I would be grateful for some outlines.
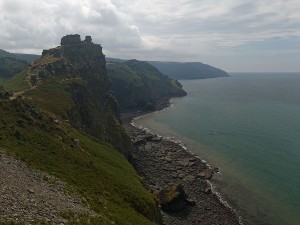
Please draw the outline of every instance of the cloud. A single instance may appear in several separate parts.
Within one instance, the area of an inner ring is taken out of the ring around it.
[[[259,1],[241,0],[179,0],[175,2],[170,0],[154,0],[150,1],[142,0],[133,0],[129,1],[121,0],[28,0],[19,1],[15,0],[0,0],[0,48],[11,51],[40,53],[44,49],[58,45],[62,36],[71,33],[78,33],[82,35],[92,35],[93,41],[102,44],[105,54],[112,57],[166,60],[195,61],[209,59],[208,63],[220,65],[219,61],[214,61],[213,57],[218,58],[227,55],[237,62],[241,59],[232,57],[241,55],[239,46],[251,46],[252,48],[243,48],[243,54],[257,54],[257,58],[261,57],[262,47],[261,43],[266,43],[271,40],[278,39],[288,42],[292,40],[300,41],[300,4],[298,0],[263,0]],[[275,46],[267,51],[278,54],[279,48]],[[300,58],[300,48],[294,46],[293,52],[297,51]]]
[[[99,42],[106,45],[106,47],[113,49],[122,46],[127,46],[128,48],[139,47],[141,40],[138,28],[132,24],[127,23],[128,19],[126,15],[118,10],[109,0],[84,0],[80,1],[58,0],[25,0],[21,1],[13,0],[0,0],[0,22],[2,30],[0,36],[0,47],[9,50],[27,50],[29,49],[41,51],[41,49],[52,47],[58,44],[62,36],[69,33],[78,33],[84,35],[92,35]]]

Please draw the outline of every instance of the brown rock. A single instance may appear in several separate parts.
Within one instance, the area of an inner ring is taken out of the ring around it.
[[[36,193],[35,192],[33,189],[29,188],[28,187],[28,192],[32,194]]]
[[[182,180],[187,181],[194,181],[195,179],[196,178],[192,175],[188,175]]]
[[[206,170],[201,172],[196,176],[202,178],[203,179],[207,179],[207,180],[211,179],[214,172],[214,170],[212,169],[206,169]]]
[[[185,159],[186,160],[182,160],[178,161],[179,164],[183,166],[187,166],[189,164],[189,160]]]
[[[172,212],[176,212],[180,211],[185,208],[188,204],[186,200],[186,194],[181,184],[177,184],[179,185],[174,185],[167,189],[163,190],[161,190],[158,194],[158,196],[162,210]]]
[[[208,194],[211,193],[211,189],[212,188],[208,187],[204,189],[204,193]]]

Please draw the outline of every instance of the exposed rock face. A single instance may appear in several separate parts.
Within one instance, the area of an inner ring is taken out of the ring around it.
[[[91,36],[86,36],[84,41],[87,43],[92,43],[92,39]]]
[[[80,44],[81,42],[81,40],[80,35],[76,34],[72,35],[67,35],[63,37],[62,37],[61,41],[61,45],[67,45]]]
[[[31,76],[30,80],[32,85],[37,84],[42,80],[52,76],[62,75],[67,78],[76,78],[84,82],[75,82],[68,88],[73,98],[74,107],[67,112],[68,119],[75,128],[81,129],[91,135],[111,143],[118,149],[126,155],[129,155],[130,140],[121,127],[120,122],[120,116],[118,104],[110,89],[110,82],[107,75],[106,68],[106,62],[101,45],[92,43],[92,38],[88,35],[83,42],[78,34],[65,36],[61,40],[61,46],[51,49],[43,51],[41,59],[32,65],[30,70]]]

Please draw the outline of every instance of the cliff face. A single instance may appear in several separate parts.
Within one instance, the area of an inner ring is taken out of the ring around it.
[[[89,38],[87,42],[81,40],[79,35],[69,35],[62,38],[61,46],[48,50],[44,50],[41,59],[33,63],[26,78],[34,89],[29,94],[35,99],[39,94],[35,90],[44,91],[40,89],[48,82],[52,81],[64,86],[61,91],[71,96],[72,101],[67,104],[65,109],[61,108],[60,112],[64,118],[69,120],[72,125],[76,128],[84,131],[91,135],[111,143],[124,154],[128,156],[130,144],[130,140],[120,125],[118,104],[115,99],[110,90],[110,82],[107,76],[105,56],[102,52],[102,47],[98,44],[93,44]],[[43,90],[49,92],[49,88]]]
[[[139,109],[146,110],[152,110],[156,109],[162,100],[167,100],[172,97],[186,96],[186,92],[182,88],[181,84],[177,81],[173,80],[162,74],[154,67],[146,62],[136,60],[120,61],[115,61],[115,60],[107,63],[108,73],[109,78],[112,80],[112,89],[114,92],[122,109],[125,110]]]
[[[43,56],[32,64],[2,85],[11,92],[9,93],[0,86],[0,137],[1,143],[0,150],[7,154],[14,155],[32,167],[53,175],[67,183],[68,187],[98,215],[96,217],[85,215],[70,214],[66,216],[71,224],[150,224],[161,222],[161,215],[156,198],[142,187],[141,180],[127,160],[131,143],[120,123],[118,104],[110,90],[110,81],[107,76],[105,57],[102,52],[102,46],[92,43],[91,36],[81,42],[80,35],[68,35],[62,39],[61,46],[43,51]],[[28,218],[20,216],[16,217],[18,222],[27,222]],[[31,204],[30,208],[34,207],[35,212],[42,209]],[[40,218],[34,214],[33,219],[36,223]],[[2,218],[4,212],[0,213],[0,223],[4,222]],[[18,190],[18,186],[11,189]],[[62,214],[67,212],[56,212]]]

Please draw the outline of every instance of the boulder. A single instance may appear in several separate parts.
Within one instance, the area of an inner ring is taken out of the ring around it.
[[[209,194],[213,191],[210,189],[212,188],[208,187],[204,189],[204,193]]]
[[[177,162],[179,163],[179,164],[183,166],[188,166],[189,164],[189,159],[184,159]]]
[[[180,184],[176,184],[167,189],[161,190],[158,194],[158,196],[162,210],[169,212],[176,212],[180,211],[185,208],[188,204],[187,199],[187,197],[182,185]]]
[[[199,177],[203,179],[207,179],[207,180],[211,179],[213,174],[218,172],[220,170],[217,168],[213,168],[215,169],[208,168],[210,169],[207,169],[201,172],[196,176]]]

